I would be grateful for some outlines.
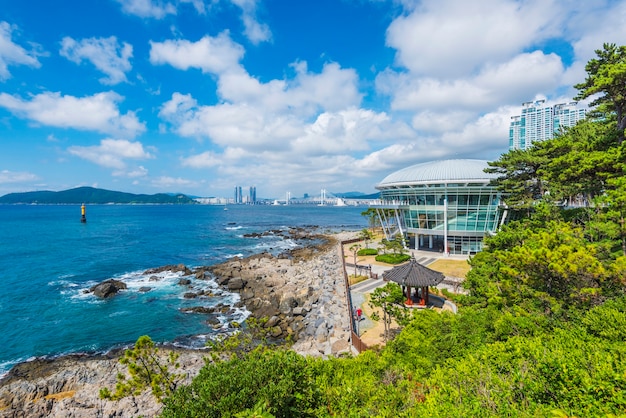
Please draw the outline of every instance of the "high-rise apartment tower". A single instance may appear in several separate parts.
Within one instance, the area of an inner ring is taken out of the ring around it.
[[[512,116],[510,125],[509,136],[509,149],[528,149],[533,143],[553,138],[560,128],[573,126],[579,121],[585,118],[586,113],[586,109],[579,107],[577,102],[573,102],[558,104],[551,106],[545,106],[545,99],[532,102],[526,102],[522,104],[522,110],[521,115]]]

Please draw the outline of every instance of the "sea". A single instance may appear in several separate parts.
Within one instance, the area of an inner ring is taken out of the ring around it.
[[[202,347],[217,334],[227,329],[232,321],[243,322],[249,313],[242,307],[234,307],[240,296],[221,289],[213,280],[198,280],[193,278],[190,286],[179,285],[181,273],[143,274],[147,269],[181,263],[191,268],[217,264],[236,256],[243,257],[266,251],[277,254],[301,245],[279,232],[262,234],[269,231],[284,231],[292,227],[313,227],[320,232],[358,230],[367,227],[367,219],[361,214],[367,207],[295,205],[270,206],[256,205],[110,205],[86,205],[86,223],[80,223],[81,213],[79,205],[0,205],[0,334],[0,376],[6,374],[15,364],[38,357],[52,357],[73,353],[98,353],[133,344],[141,335],[148,335],[156,342],[188,347]],[[108,299],[100,299],[87,291],[94,285],[108,279],[124,281],[129,288]],[[208,324],[206,314],[184,313],[181,308],[197,306],[214,306],[220,304],[232,306],[228,313],[218,316],[219,324]],[[191,299],[184,297],[185,293],[203,290],[211,296]]]

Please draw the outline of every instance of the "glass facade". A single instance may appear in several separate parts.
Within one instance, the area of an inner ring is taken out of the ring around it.
[[[482,172],[482,179],[475,175],[469,180],[458,179],[446,180],[422,179],[416,171],[417,181],[407,181],[382,183],[376,187],[381,191],[380,202],[374,206],[381,215],[380,219],[387,234],[403,233],[409,240],[411,248],[445,252],[452,254],[470,254],[482,250],[482,242],[485,235],[495,234],[503,215],[500,205],[500,194],[490,184],[489,176]],[[425,168],[431,169],[436,166],[432,164]]]

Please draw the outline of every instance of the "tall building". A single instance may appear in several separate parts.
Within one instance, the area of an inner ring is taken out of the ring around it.
[[[240,186],[235,186],[234,197],[234,202],[235,204],[239,204],[243,203],[242,187]]]
[[[526,102],[522,104],[522,110],[521,115],[512,116],[510,125],[509,136],[509,150],[520,149],[524,150],[529,148],[535,142],[552,139],[554,135],[560,128],[573,126],[579,121],[585,118],[586,113],[586,109],[577,106],[577,102],[564,103],[551,106],[545,106],[545,99],[532,102]]]
[[[251,204],[255,204],[256,202],[256,187],[254,186],[250,186],[249,191],[249,203]]]

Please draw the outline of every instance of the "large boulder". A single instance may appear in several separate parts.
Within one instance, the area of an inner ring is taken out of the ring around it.
[[[123,289],[127,289],[127,285],[123,282],[113,279],[109,279],[105,281],[93,286],[89,290],[89,292],[93,292],[95,296],[102,298],[108,298],[114,296],[118,291]]]

